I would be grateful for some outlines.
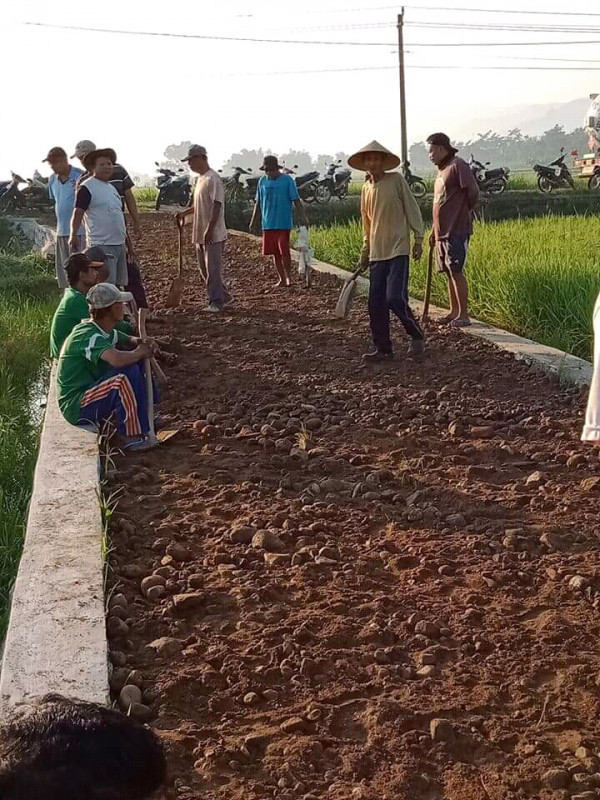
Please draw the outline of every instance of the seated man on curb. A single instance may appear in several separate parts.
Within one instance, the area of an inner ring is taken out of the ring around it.
[[[48,695],[24,712],[18,712],[0,724],[0,800],[144,800],[152,797],[166,782],[166,762],[164,749],[158,737],[147,727],[116,711],[99,705],[67,699],[57,695]]]
[[[58,364],[57,381],[58,404],[64,418],[72,425],[101,427],[105,423],[111,421],[126,441],[124,448],[133,450],[148,449],[155,444],[147,438],[149,428],[146,386],[141,362],[151,357],[157,348],[153,340],[144,341],[117,331],[115,325],[123,320],[124,304],[131,301],[133,295],[120,291],[114,284],[100,283],[92,287],[86,296],[92,317],[77,325],[63,344]],[[135,349],[126,351],[118,350],[117,344],[134,345]]]
[[[86,296],[89,290],[98,283],[106,281],[108,274],[104,256],[100,248],[94,247],[83,253],[77,253],[70,256],[64,266],[70,286],[65,291],[53,318],[50,337],[51,358],[57,359],[63,344],[75,326],[84,320],[89,318],[90,312]],[[132,326],[124,320],[114,327],[126,334],[132,334]]]

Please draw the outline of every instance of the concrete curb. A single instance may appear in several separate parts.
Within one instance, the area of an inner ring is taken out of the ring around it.
[[[104,704],[109,702],[107,643],[105,629],[103,567],[101,545],[103,530],[97,493],[98,481],[98,451],[95,437],[66,423],[59,412],[56,396],[55,373],[53,369],[29,513],[25,543],[13,595],[9,627],[5,643],[0,683],[0,713],[51,692]]]
[[[583,387],[591,383],[593,368],[592,363],[554,348],[543,345],[480,321],[473,319],[471,327],[459,329],[462,333],[484,339],[513,355],[517,360],[521,360],[555,377],[562,383]],[[347,280],[352,273],[338,267],[313,259],[312,265],[317,271],[334,275],[343,280]],[[230,230],[231,235],[244,237],[260,243],[261,238],[250,233]],[[446,314],[448,310],[430,306],[429,315],[433,320]],[[411,298],[411,306],[421,314],[423,306],[421,301]],[[357,278],[359,285],[368,286],[369,282],[367,278]],[[297,259],[298,251],[292,250],[293,257]]]

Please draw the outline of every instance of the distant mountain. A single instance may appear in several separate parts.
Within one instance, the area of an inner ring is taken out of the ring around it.
[[[457,134],[464,138],[471,138],[476,133],[482,133],[490,129],[503,133],[513,128],[520,128],[525,135],[539,135],[557,125],[563,126],[566,132],[582,127],[587,109],[590,102],[589,97],[583,97],[562,103],[552,103],[532,105],[521,105],[501,108],[495,107],[482,108],[480,117],[465,120]]]

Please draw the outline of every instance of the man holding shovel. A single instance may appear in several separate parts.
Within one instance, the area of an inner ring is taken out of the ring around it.
[[[438,321],[458,328],[471,325],[468,310],[468,288],[464,270],[469,242],[472,232],[473,213],[479,198],[479,188],[468,164],[456,155],[458,151],[451,144],[448,136],[443,133],[435,133],[428,137],[429,157],[438,169],[438,175],[435,182],[433,209],[433,226],[430,238],[430,247],[437,247],[440,271],[447,274],[450,305],[450,313]]]
[[[205,310],[211,313],[219,313],[230,299],[230,295],[223,281],[223,259],[227,232],[225,222],[225,198],[223,182],[217,172],[210,168],[206,149],[199,145],[192,145],[189,149],[188,154],[182,161],[189,163],[190,169],[198,175],[194,189],[192,206],[176,215],[177,221],[184,221],[187,216],[193,215],[192,242],[196,247],[199,270],[207,285],[208,305]]]
[[[369,307],[370,324],[375,350],[365,355],[362,361],[366,364],[392,360],[394,356],[390,335],[390,310],[399,318],[411,340],[408,352],[409,357],[418,358],[424,353],[424,335],[409,306],[408,298],[410,231],[414,236],[412,255],[417,260],[421,258],[424,227],[420,210],[406,181],[400,173],[387,171],[399,167],[400,159],[375,140],[347,160],[352,169],[366,171],[369,176],[361,188],[361,212],[363,228],[363,248],[361,254],[361,264],[370,268]]]
[[[277,156],[267,154],[260,169],[266,173],[258,183],[256,199],[250,226],[251,231],[262,221],[263,241],[263,255],[272,256],[279,279],[275,286],[291,286],[291,267],[290,234],[293,224],[293,211],[295,206],[302,225],[308,227],[308,219],[304,208],[300,200],[296,184],[291,175],[282,173]]]

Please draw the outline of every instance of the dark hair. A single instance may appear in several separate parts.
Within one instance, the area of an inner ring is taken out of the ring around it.
[[[65,269],[71,286],[74,286],[78,283],[81,273],[87,271],[92,263],[91,259],[86,255],[81,252],[70,255],[65,265]]]
[[[147,798],[164,785],[166,778],[166,761],[163,747],[158,737],[150,729],[111,709],[94,704],[51,695],[42,699],[31,709],[0,726],[0,800],[111,800],[140,800]]]

